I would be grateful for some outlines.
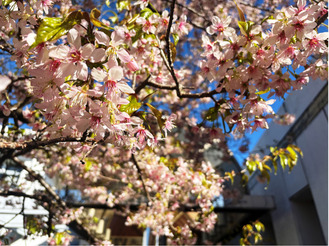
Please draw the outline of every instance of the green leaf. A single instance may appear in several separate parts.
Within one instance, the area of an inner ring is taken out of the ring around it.
[[[292,163],[296,164],[298,159],[298,156],[294,150],[294,149],[289,146],[285,149],[289,152],[289,156],[292,162]]]
[[[129,103],[125,105],[121,105],[120,107],[120,111],[122,112],[125,112],[131,115],[139,109],[142,105],[141,103],[137,101],[137,97],[133,95],[131,95],[127,97],[127,100],[129,100]]]
[[[137,111],[139,112],[135,112],[134,115],[135,116],[139,117],[140,118],[145,121],[146,121],[146,115],[147,115],[145,111]]]
[[[252,225],[248,224],[246,225],[245,226],[247,231],[253,231]]]
[[[114,29],[104,24],[100,21],[97,19],[100,17],[101,13],[97,8],[95,8],[93,9],[92,10],[90,14],[90,20],[94,26],[95,26],[108,30]]]
[[[232,173],[230,172],[225,172],[225,174],[227,177],[228,175],[231,181],[232,186],[234,182],[234,178]]]
[[[175,45],[171,42],[170,43],[170,48],[172,60],[172,62],[174,62],[176,57],[177,52],[176,49]]]
[[[179,39],[179,38],[178,34],[173,33],[172,36],[174,40],[174,45],[177,46]]]
[[[130,8],[130,0],[118,0],[116,6],[116,7],[118,11],[119,12],[120,12],[126,9],[127,10],[131,9]]]
[[[254,236],[254,239],[256,245],[259,241],[262,241],[262,236],[258,233],[257,232]]]
[[[205,116],[205,120],[211,121],[212,122],[218,119],[219,116],[218,111],[218,107],[215,106],[215,107],[208,108],[210,109],[208,110]]]
[[[247,169],[250,175],[255,171],[256,171],[258,163],[258,161],[247,161],[246,164]]]
[[[295,145],[291,145],[293,144],[287,146],[293,149],[299,153],[301,157],[303,157],[303,153],[300,148]]]
[[[31,49],[44,42],[49,41],[53,41],[58,39],[62,36],[64,35],[77,24],[81,22],[83,16],[81,12],[80,11],[77,11],[70,13],[63,21],[62,18],[56,17],[48,17],[44,18],[38,29],[37,34],[37,36],[35,41],[31,46],[30,50]]]
[[[248,36],[254,23],[250,21],[244,22],[246,21],[238,21],[238,25],[242,34],[246,36]]]
[[[5,6],[11,3],[13,0],[3,0],[2,3],[3,6]]]
[[[134,16],[127,21],[127,23],[125,23],[127,26],[128,30],[130,30],[134,28],[136,23],[135,23],[138,17],[139,19],[140,15],[139,14],[135,14]]]
[[[271,172],[272,171],[271,167],[270,167],[267,165],[263,163],[263,168]]]
[[[297,43],[297,35],[295,35],[291,38],[290,43],[294,44]]]
[[[238,5],[236,1],[234,0],[233,0],[235,4],[238,11],[239,16],[240,20],[241,21],[245,22],[245,17],[244,13]]]
[[[273,155],[274,153],[277,149],[277,147],[270,147],[270,150]]]
[[[284,170],[286,166],[287,164],[288,166],[288,159],[286,155],[282,154],[279,155],[280,159],[280,163],[283,169]]]
[[[165,122],[162,118],[162,113],[157,109],[150,104],[148,103],[145,104],[151,109],[151,110],[154,115],[157,119],[158,124],[161,130],[162,128],[163,130],[164,122]]]
[[[136,33],[135,36],[132,37],[132,43],[134,43],[138,40],[139,40],[143,33],[142,28],[142,26],[140,25],[135,25],[134,29]]]
[[[241,178],[241,182],[242,186],[246,186],[248,183],[249,179],[247,175],[245,174],[243,174]]]
[[[152,15],[155,13],[150,9],[148,8],[144,8],[140,13],[140,16],[146,19],[147,19]]]
[[[258,232],[265,231],[265,227],[264,226],[260,221],[256,221],[254,227],[255,225],[255,227]]]
[[[119,20],[117,13],[113,12],[115,11],[109,10],[107,11],[113,14],[113,16],[109,17],[109,20],[113,23],[117,23]]]
[[[270,87],[268,88],[267,89],[263,91],[259,91],[254,94],[260,95],[264,94],[270,91],[272,89]]]
[[[61,233],[57,233],[55,237],[56,246],[57,245],[61,245],[62,243],[63,234]]]
[[[248,35],[247,32],[248,28],[248,24],[246,22],[242,21],[238,21],[238,25],[242,34],[246,36]]]
[[[85,166],[85,171],[89,171],[92,167],[93,163],[95,163],[95,161],[94,160],[89,158],[85,158],[85,164],[84,168]]]

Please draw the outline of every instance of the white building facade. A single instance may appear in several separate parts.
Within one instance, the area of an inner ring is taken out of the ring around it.
[[[270,183],[266,189],[266,185],[257,181],[257,174],[251,177],[249,184],[249,190],[251,195],[272,195],[275,201],[276,209],[263,218],[267,231],[264,236],[264,244],[293,245],[328,245],[328,83],[318,80],[312,82],[302,90],[294,93],[287,98],[278,113],[283,115],[285,112],[294,113],[296,117],[295,123],[289,126],[281,126],[271,122],[269,130],[265,132],[256,147],[255,152],[263,151],[267,154],[270,146],[276,146],[283,147],[289,143],[297,145],[303,152],[304,157],[299,159],[297,166],[290,173],[279,166],[277,176],[272,173]]]

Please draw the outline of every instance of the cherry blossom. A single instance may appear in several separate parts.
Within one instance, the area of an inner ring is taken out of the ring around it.
[[[242,9],[234,4],[219,2],[215,4],[207,0],[181,2],[151,1],[127,1],[127,6],[117,4],[113,10],[118,20],[109,20],[89,2],[84,6],[73,6],[70,1],[35,0],[31,1],[0,1],[0,46],[4,56],[0,79],[1,137],[0,145],[1,157],[15,162],[19,156],[38,158],[47,175],[57,179],[60,190],[66,186],[78,191],[83,201],[120,209],[122,215],[127,217],[127,225],[150,227],[154,235],[166,235],[172,244],[196,244],[195,231],[211,232],[218,216],[212,211],[213,199],[225,193],[223,183],[226,177],[205,160],[205,152],[212,148],[221,152],[223,161],[232,157],[227,143],[259,129],[268,129],[271,118],[280,124],[291,124],[295,118],[289,114],[277,115],[272,108],[274,101],[306,86],[318,77],[326,81],[328,76],[327,55],[328,32],[321,32],[320,26],[327,14],[327,8],[323,2],[318,4],[299,0],[294,7],[286,1],[262,1],[261,9],[251,1],[245,1]],[[81,209],[72,209],[31,169],[29,173],[31,179],[44,185],[45,197],[49,195],[56,205],[50,208],[49,200],[41,204],[53,214],[51,224],[76,222],[87,228],[92,218],[86,217]],[[179,228],[174,222],[179,210],[196,206],[197,216]],[[91,244],[111,244],[87,230],[93,240]],[[72,237],[63,234],[62,244],[68,244]],[[260,157],[254,154],[247,161],[261,161]],[[138,204],[137,211],[129,211],[130,204]],[[56,242],[49,226],[50,244]],[[18,191],[24,192],[23,187],[17,187]],[[26,131],[27,126],[34,131]],[[241,149],[246,150],[245,143]]]

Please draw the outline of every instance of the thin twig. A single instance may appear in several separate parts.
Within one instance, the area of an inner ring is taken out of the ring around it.
[[[17,158],[16,157],[12,159],[12,160],[22,168],[28,172],[31,177],[32,177],[40,183],[45,189],[48,194],[51,195],[62,208],[66,208],[66,204],[65,203],[50,186],[43,178],[42,176],[34,171],[30,168],[28,167],[21,161]]]
[[[143,82],[139,84],[137,88],[135,89],[135,93],[138,94],[146,85],[151,76],[149,75]]]
[[[209,21],[206,16],[201,14],[195,10],[190,7],[187,6],[177,2],[176,4],[175,2],[176,5],[182,8],[184,8],[191,12],[192,13],[206,20],[207,21]],[[172,1],[168,0],[164,0],[170,3],[172,3]]]
[[[23,204],[20,212],[14,215],[16,216],[13,217],[5,223],[1,225],[0,223],[0,228],[3,228],[4,227],[12,221],[19,215],[22,215],[24,213],[25,205],[25,197],[23,197]]]
[[[147,190],[142,176],[142,172],[134,155],[132,153],[132,159],[133,163],[137,169],[139,176],[140,179],[142,183],[143,187],[144,190],[147,198],[148,199],[147,206],[149,206],[149,203],[151,200],[150,196]]]
[[[99,174],[98,176],[102,179],[112,182],[119,182],[124,184],[128,184],[125,182],[124,182],[121,180],[113,178],[107,177],[103,175]]]

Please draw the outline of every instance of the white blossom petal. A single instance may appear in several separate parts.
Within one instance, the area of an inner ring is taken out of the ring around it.
[[[72,29],[68,32],[67,37],[68,41],[72,46],[73,44],[75,48],[78,49],[81,47],[81,39],[79,34],[77,30],[76,29]]]
[[[107,73],[103,70],[99,68],[98,69],[94,68],[93,68],[91,72],[92,77],[99,82],[101,82],[105,81],[106,77],[107,77]]]
[[[77,64],[77,68],[78,74],[77,78],[84,81],[87,80],[88,74],[88,65],[87,67],[86,63],[82,62],[78,62]]]
[[[122,82],[118,82],[117,85],[118,89],[125,93],[129,94],[133,94],[136,92],[127,84]]]
[[[81,48],[81,54],[83,59],[88,60],[91,56],[94,50],[95,50],[95,46],[93,44],[89,43],[85,45]]]
[[[109,44],[110,39],[109,38],[104,32],[98,31],[93,32],[95,33],[95,38],[97,42],[97,43],[102,44],[106,46],[110,45]]]
[[[103,62],[106,58],[106,53],[105,49],[101,48],[97,49],[95,49],[91,55],[90,60],[90,61],[95,63],[99,62]]]
[[[118,66],[116,66],[112,67],[109,71],[109,76],[111,80],[118,81],[122,79],[123,77],[123,71],[122,67]]]
[[[3,75],[0,75],[0,92],[6,89],[7,86],[11,83],[11,79],[7,76]]]
[[[67,56],[70,50],[68,46],[58,46],[58,47],[50,49],[49,53],[49,57],[51,57],[57,59],[65,59]]]

